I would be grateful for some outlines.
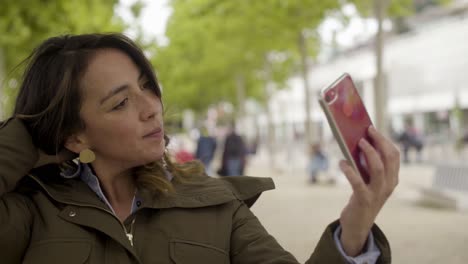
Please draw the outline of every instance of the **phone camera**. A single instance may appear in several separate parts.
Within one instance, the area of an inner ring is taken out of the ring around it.
[[[325,99],[327,103],[328,101],[328,103],[332,101],[333,101],[333,100],[335,96],[335,92],[334,91],[330,91],[325,94]]]

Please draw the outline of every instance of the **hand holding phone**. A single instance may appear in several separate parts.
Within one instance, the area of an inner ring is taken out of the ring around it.
[[[398,184],[398,179],[400,158],[398,148],[386,137],[374,129],[369,129],[372,123],[356,88],[349,74],[345,74],[331,85],[322,90],[319,101],[327,117],[329,124],[340,147],[349,164],[340,163],[340,167],[351,185],[353,192],[348,203],[340,214],[340,223],[342,230],[340,240],[346,254],[353,256],[359,255],[374,227],[374,222],[385,203]]]
[[[319,103],[326,115],[328,122],[344,156],[352,166],[359,173],[366,183],[369,183],[370,178],[368,172],[366,159],[358,145],[361,138],[371,141],[367,133],[368,129],[372,124],[371,120],[360,96],[349,74],[345,73],[333,83],[321,91],[319,99]]]

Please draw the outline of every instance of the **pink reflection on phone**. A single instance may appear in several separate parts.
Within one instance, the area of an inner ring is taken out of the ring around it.
[[[364,105],[350,76],[346,74],[335,86],[331,87],[331,91],[335,94],[336,98],[335,100],[328,102],[328,107],[335,121],[336,127],[345,144],[346,144],[347,150],[343,150],[343,152],[349,151],[348,158],[352,158],[354,165],[359,171],[365,182],[369,182],[369,175],[367,169],[367,164],[365,156],[361,152],[358,143],[361,138],[365,138],[370,142],[367,132],[368,128],[372,124]]]

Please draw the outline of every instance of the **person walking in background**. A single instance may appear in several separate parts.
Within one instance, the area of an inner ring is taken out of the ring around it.
[[[235,124],[232,124],[226,137],[224,144],[224,149],[222,157],[222,164],[221,168],[217,173],[223,176],[236,176],[243,175],[245,167],[247,151],[245,143],[241,136],[236,133],[235,128]]]
[[[216,140],[213,136],[209,135],[208,129],[204,126],[201,130],[201,134],[197,142],[196,152],[195,154],[195,158],[199,160],[204,164],[206,173],[207,175],[212,176],[213,174],[211,166],[212,160],[213,160],[217,145]]]
[[[251,142],[248,149],[248,154],[253,155],[255,155],[256,154],[258,149],[259,143],[260,140],[258,134]]]
[[[410,121],[406,122],[404,131],[399,136],[398,140],[401,144],[403,149],[403,162],[405,163],[409,163],[409,151],[413,148],[416,150],[417,160],[419,163],[421,160],[421,153],[424,146],[423,142],[422,135],[412,124]]]
[[[320,143],[315,143],[310,146],[310,148],[309,152],[310,156],[308,164],[308,171],[310,178],[310,183],[313,183],[312,184],[317,182],[317,178],[320,171],[324,171],[328,170],[328,159],[326,155],[324,153],[321,147]]]
[[[181,164],[182,164],[193,161],[195,158],[192,153],[188,151],[184,148],[180,148],[180,149],[176,151],[175,156],[175,162]]]
[[[172,136],[169,144],[167,149],[170,150],[171,154],[171,158],[175,163],[182,164],[189,162],[195,161],[195,157],[192,151],[188,150],[190,149],[188,145],[190,145],[187,138],[183,135],[178,135],[176,136]]]

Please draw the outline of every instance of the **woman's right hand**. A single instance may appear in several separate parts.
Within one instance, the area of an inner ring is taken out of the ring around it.
[[[39,157],[35,165],[34,164],[34,168],[40,167],[49,164],[59,164],[66,161],[74,159],[77,155],[77,154],[72,152],[65,148],[64,149],[60,151],[57,155],[49,155],[47,154],[43,151],[39,149],[38,151],[39,155]]]

